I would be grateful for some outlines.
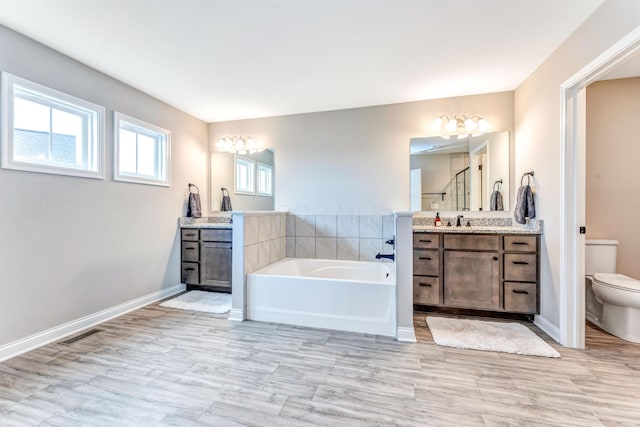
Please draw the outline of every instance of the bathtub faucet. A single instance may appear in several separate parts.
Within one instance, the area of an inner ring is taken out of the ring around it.
[[[385,258],[390,260],[393,261],[395,260],[395,255],[393,254],[383,254],[379,253],[374,257],[379,260],[380,259]]]

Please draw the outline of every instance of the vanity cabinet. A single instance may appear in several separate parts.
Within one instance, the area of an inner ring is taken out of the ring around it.
[[[539,235],[478,234],[468,233],[428,233],[414,232],[414,246],[413,250],[414,270],[413,284],[414,304],[489,311],[497,311],[528,314],[538,313],[539,307],[538,289],[539,277]]]
[[[186,284],[189,290],[194,289],[209,290],[219,292],[231,292],[232,252],[232,230],[228,229],[182,228],[181,233],[181,281]]]

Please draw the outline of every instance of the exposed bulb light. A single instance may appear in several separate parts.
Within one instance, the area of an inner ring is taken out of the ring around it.
[[[471,118],[466,118],[464,121],[464,125],[466,130],[469,132],[473,132],[478,126],[478,124]]]
[[[435,131],[442,131],[443,124],[446,132],[454,135],[462,131],[466,132],[459,137],[466,137],[470,134],[477,135],[487,132],[491,127],[491,126],[487,119],[480,117],[476,115],[472,116],[454,116],[450,118],[446,115],[440,115],[434,119],[431,125],[431,129]]]
[[[244,137],[224,137],[215,143],[215,148],[221,151],[238,154],[252,154],[261,151],[258,147],[257,143],[250,137],[242,138]]]

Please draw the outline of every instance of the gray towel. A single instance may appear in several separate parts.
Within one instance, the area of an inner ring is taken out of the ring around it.
[[[534,200],[532,190],[529,185],[524,185],[519,188],[516,199],[516,206],[514,212],[514,217],[516,221],[521,224],[526,224],[526,218],[535,218],[536,214]]]
[[[504,210],[503,203],[503,198],[501,192],[497,190],[491,194],[490,203],[490,210],[493,211],[502,211]]]

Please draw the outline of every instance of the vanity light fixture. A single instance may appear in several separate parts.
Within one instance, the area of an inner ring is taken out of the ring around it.
[[[480,117],[476,115],[472,116],[454,116],[450,118],[446,115],[440,115],[431,123],[431,129],[435,131],[441,131],[444,124],[444,129],[449,133],[463,132],[465,137],[469,133],[479,134],[487,132],[491,127],[491,126],[487,119]]]
[[[261,151],[258,147],[254,140],[250,136],[245,138],[241,137],[225,137],[216,142],[215,146],[218,150],[236,154],[252,154]]]

